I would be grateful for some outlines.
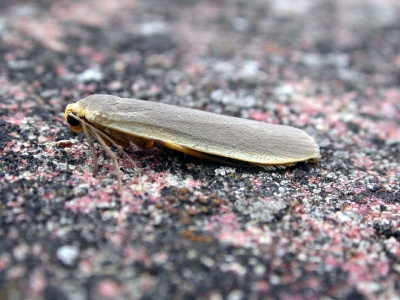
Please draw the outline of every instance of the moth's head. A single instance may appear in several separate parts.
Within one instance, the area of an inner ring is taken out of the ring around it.
[[[82,124],[78,116],[77,115],[78,108],[77,107],[77,103],[73,103],[75,104],[71,104],[67,105],[65,112],[65,119],[69,126],[71,130],[78,133],[82,132]]]

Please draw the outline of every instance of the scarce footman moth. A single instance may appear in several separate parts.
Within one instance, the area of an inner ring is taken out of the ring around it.
[[[84,132],[92,151],[94,162],[94,176],[97,171],[97,156],[91,136],[95,137],[111,157],[115,165],[119,188],[121,183],[117,156],[109,149],[109,145],[128,147],[132,143],[142,148],[165,147],[197,157],[228,164],[243,165],[254,165],[269,169],[282,168],[293,165],[298,162],[309,160],[319,160],[319,149],[313,139],[305,131],[289,126],[264,123],[257,121],[221,115],[194,109],[187,108],[153,102],[107,95],[95,94],[67,106],[65,112],[65,119],[72,131],[77,132]]]

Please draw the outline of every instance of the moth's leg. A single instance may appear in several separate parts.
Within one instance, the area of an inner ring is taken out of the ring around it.
[[[113,132],[109,133],[103,132],[93,127],[93,131],[94,131],[103,139],[99,139],[99,142],[101,142],[104,148],[104,144],[111,146],[112,145],[118,149],[133,165],[138,174],[138,176],[141,188],[143,190],[142,174],[135,161],[124,151],[122,147],[130,147],[131,145],[130,138],[128,139],[122,136],[117,132]],[[119,167],[118,160],[122,160],[122,158],[117,157],[111,150],[109,147],[105,148],[105,149],[112,158],[114,162],[116,168],[118,181],[118,190],[121,186],[121,180]]]
[[[97,174],[98,170],[98,159],[97,154],[93,141],[89,132],[90,129],[87,128],[85,123],[80,123],[82,124],[82,128],[89,145],[91,149],[93,160],[93,165],[94,163],[93,170],[93,174],[94,178]]]
[[[103,147],[104,149],[111,158],[115,167],[117,179],[117,186],[118,190],[120,189],[122,185],[122,181],[120,171],[119,169],[118,158],[111,150],[106,141],[107,141],[108,137],[109,136],[105,135],[106,139],[105,141],[101,135],[101,134],[105,134],[100,132],[99,131],[99,135],[96,131],[98,130],[90,130],[90,132],[100,143]],[[113,143],[112,139],[110,138],[109,142]]]
[[[147,139],[139,137],[131,136],[130,139],[131,142],[140,148],[145,149],[149,149],[154,147],[154,141],[150,139]]]

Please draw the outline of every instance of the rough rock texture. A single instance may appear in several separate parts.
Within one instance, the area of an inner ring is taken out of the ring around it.
[[[218,0],[144,0],[24,1],[2,0],[0,7],[0,299],[205,299],[260,299],[264,298],[295,299],[399,299],[400,285],[400,2],[393,0],[308,1]],[[230,115],[299,127],[313,136],[321,148],[321,162],[317,164],[304,163],[284,170],[270,171],[229,167],[180,155],[172,151],[129,149],[128,153],[137,161],[136,169],[127,161],[122,161],[123,187],[117,192],[114,168],[109,157],[99,148],[101,169],[97,177],[93,177],[90,150],[82,134],[73,134],[63,120],[65,106],[93,93],[105,93],[190,107]]]

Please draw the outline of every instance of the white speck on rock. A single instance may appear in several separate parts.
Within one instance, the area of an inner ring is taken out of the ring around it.
[[[95,67],[95,68],[88,69],[83,72],[79,74],[77,79],[81,82],[88,82],[93,81],[98,82],[102,80],[103,78],[103,74],[99,68]]]
[[[228,174],[235,174],[236,170],[234,168],[226,167],[220,167],[222,168],[215,169],[215,175],[217,176],[219,175],[224,176]]]
[[[157,21],[153,21],[155,22],[150,22],[142,23],[140,26],[140,33],[144,36],[149,36],[162,35],[166,33],[167,32],[167,28],[165,24],[164,23]]]
[[[255,60],[247,60],[244,64],[240,71],[240,72],[242,76],[248,78],[252,78],[256,77],[259,71],[259,63]]]
[[[213,67],[215,71],[221,74],[230,75],[235,71],[235,67],[232,63],[223,61],[220,61],[213,64]]]
[[[243,291],[239,290],[234,290],[232,291],[227,295],[227,299],[230,300],[238,300],[245,299],[245,295]]]
[[[65,265],[69,266],[73,266],[78,258],[80,253],[79,254],[79,250],[76,247],[68,245],[66,245],[57,249],[57,258]]]

